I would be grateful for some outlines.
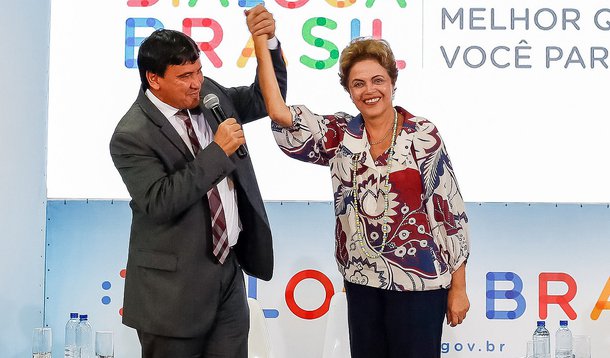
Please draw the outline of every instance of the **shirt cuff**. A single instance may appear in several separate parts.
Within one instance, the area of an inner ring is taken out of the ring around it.
[[[268,49],[270,50],[274,50],[278,48],[279,46],[279,42],[277,38],[277,37],[274,36],[273,38],[267,40]]]

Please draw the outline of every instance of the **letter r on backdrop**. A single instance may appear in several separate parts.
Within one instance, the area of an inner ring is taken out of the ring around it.
[[[569,275],[565,273],[543,273],[545,272],[539,274],[539,313],[541,319],[546,319],[548,314],[548,304],[558,304],[571,320],[574,320],[578,317],[576,313],[569,303],[569,302],[573,300],[577,292],[577,288],[576,281]],[[560,295],[549,295],[548,290],[549,282],[561,282],[567,284],[567,293]]]

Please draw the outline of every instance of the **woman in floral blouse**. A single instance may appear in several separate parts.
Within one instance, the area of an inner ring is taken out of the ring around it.
[[[266,37],[256,36],[256,29],[252,29],[259,65],[259,79],[277,143],[286,154],[296,159],[330,167],[336,216],[335,245],[338,268],[345,280],[352,357],[410,357],[417,358],[440,357],[443,320],[452,326],[462,323],[469,308],[465,278],[465,264],[470,250],[464,205],[448,155],[438,131],[432,123],[392,103],[398,71],[393,54],[386,41],[371,39],[357,39],[344,49],[340,58],[340,81],[360,112],[356,117],[341,112],[330,115],[317,115],[304,106],[286,106],[280,94],[266,46]]]

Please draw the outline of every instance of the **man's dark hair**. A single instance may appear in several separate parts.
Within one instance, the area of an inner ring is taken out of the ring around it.
[[[139,50],[137,61],[141,80],[144,91],[150,87],[146,75],[147,71],[163,77],[169,65],[181,65],[195,62],[199,57],[200,50],[195,42],[188,36],[181,32],[172,30],[160,29],[155,31],[141,43]]]

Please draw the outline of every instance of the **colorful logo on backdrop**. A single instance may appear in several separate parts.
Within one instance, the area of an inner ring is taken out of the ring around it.
[[[286,304],[291,313],[300,318],[308,320],[320,318],[328,312],[331,299],[335,292],[331,280],[323,273],[317,270],[307,269],[298,272],[290,278],[286,285],[284,295]],[[491,320],[513,320],[522,316],[525,312],[527,307],[522,278],[515,272],[487,272],[486,277],[486,317]],[[561,272],[543,272],[539,274],[537,302],[540,319],[547,319],[549,307],[556,304],[570,320],[576,320],[578,315],[572,306],[571,301],[577,296],[578,286],[576,281],[570,274]],[[317,282],[324,294],[319,307],[309,310],[301,307],[295,294],[297,287],[306,280],[312,280]],[[609,277],[601,289],[600,295],[591,308],[589,315],[592,320],[598,320],[603,310],[610,310],[610,279]],[[248,297],[257,298],[257,280],[252,277],[248,277]],[[278,309],[263,309],[266,318],[276,318],[280,315]],[[512,310],[504,310],[496,309],[497,303],[506,303],[506,301],[512,302],[512,306],[517,306]],[[558,293],[553,290],[555,286],[563,287],[563,292]],[[503,287],[513,286],[509,289],[496,289],[496,284]]]
[[[103,295],[101,299],[101,303],[106,306],[110,305],[112,301],[110,294],[113,287],[113,285],[111,281],[104,281],[101,283],[101,287],[103,291]],[[123,269],[119,271],[119,277],[123,280],[125,279],[126,273],[126,269]],[[122,316],[123,310],[122,306],[118,312],[120,316]]]
[[[526,310],[527,304],[524,294],[524,287],[522,279],[516,272],[488,272],[486,276],[486,317],[491,320],[513,320],[522,316]],[[577,320],[578,314],[572,306],[571,301],[577,296],[578,288],[577,282],[570,274],[561,272],[541,272],[538,277],[538,300],[538,310],[540,319],[547,319],[549,306],[557,305],[570,320]],[[604,285],[600,285],[601,291],[597,301],[593,302],[589,316],[593,320],[598,320],[603,310],[610,310],[610,277]],[[495,308],[499,304],[508,304],[515,309],[509,310],[503,310]],[[503,287],[513,286],[509,289],[498,289],[496,285]],[[553,287],[558,288],[552,291]]]
[[[285,290],[285,297],[286,303],[291,312],[300,318],[309,320],[319,318],[326,314],[330,306],[330,301],[335,292],[331,280],[323,273],[317,270],[309,269],[300,271],[294,275],[292,277],[287,284]],[[301,307],[298,303],[295,293],[297,286],[308,279],[319,283],[323,292],[322,299],[320,306],[312,310]],[[103,295],[100,301],[103,305],[107,306],[111,304],[112,300],[110,295],[113,285],[111,281],[106,280],[101,283],[101,287],[103,291]],[[258,299],[258,279],[247,275],[247,293],[248,297]],[[276,318],[280,315],[279,310],[272,308],[264,308],[263,313],[266,318]],[[124,280],[126,275],[126,268],[119,271],[119,277]],[[122,306],[118,312],[121,317],[123,313]]]
[[[322,49],[326,55],[319,57],[312,57],[306,54],[300,55],[299,62],[309,69],[322,70],[330,68],[337,64],[340,52],[339,47],[332,41],[314,35],[321,27],[335,32],[340,26],[349,26],[349,40],[363,36],[382,37],[383,21],[379,19],[372,20],[370,32],[364,30],[360,19],[356,18],[351,19],[348,24],[339,23],[334,19],[323,16],[307,18],[302,25],[301,35],[304,43],[312,47]],[[204,28],[210,30],[211,35],[204,39],[194,38],[203,53],[213,66],[219,68],[224,65],[224,61],[215,50],[223,43],[223,37],[225,30],[222,13],[216,17],[194,18],[183,18],[181,31],[191,36],[194,28]],[[124,63],[127,68],[137,68],[137,49],[145,37],[137,36],[137,33],[148,33],[165,27],[161,19],[153,17],[128,17],[125,22],[125,40]],[[127,8],[145,8],[154,9],[156,5],[171,1],[172,7],[202,8],[212,0],[188,0],[127,0]],[[365,9],[372,9],[377,2],[394,1],[397,10],[404,9],[408,6],[406,0],[325,0],[328,6],[340,9],[361,6]],[[243,48],[235,50],[236,65],[241,68],[245,67],[249,59],[255,56],[251,38],[245,38]],[[283,8],[296,11],[312,4],[307,0],[273,0],[276,4]],[[264,2],[260,0],[242,0],[236,1],[216,0],[224,7],[250,8]],[[406,65],[406,60],[397,60],[398,69],[404,69]],[[232,11],[231,15],[242,16],[241,11]]]
[[[331,300],[335,290],[329,277],[319,270],[307,269],[295,273],[286,284],[284,295],[285,302],[290,312],[301,319],[310,320],[320,318],[328,312]],[[522,316],[526,310],[527,304],[524,294],[524,286],[521,278],[516,272],[487,272],[486,277],[486,317],[491,320],[513,320]],[[547,319],[549,306],[556,305],[562,310],[569,319],[576,320],[578,315],[570,303],[577,296],[578,288],[576,280],[567,273],[560,273],[541,272],[538,278],[538,310],[540,319]],[[297,287],[306,280],[311,280],[318,283],[323,294],[319,307],[308,309],[301,307],[296,296]],[[592,320],[597,320],[603,311],[610,310],[610,277],[601,288],[599,297],[592,307],[589,315]],[[104,305],[109,305],[112,301],[110,294],[113,284],[109,281],[103,281],[100,286],[104,292],[100,302]],[[258,299],[258,287],[256,278],[248,276],[247,281],[248,297]],[[265,318],[278,318],[280,314],[279,310],[275,308],[263,308]],[[512,302],[513,310],[503,310],[495,308],[500,304],[508,302]],[[554,285],[563,287],[563,293],[551,293],[550,287]],[[118,274],[121,279],[125,278],[126,270],[122,269]],[[505,288],[512,285],[510,289],[498,289],[496,285]],[[118,313],[122,316],[122,306]]]

